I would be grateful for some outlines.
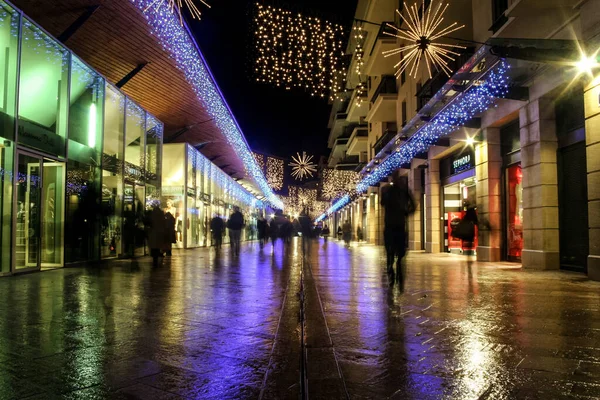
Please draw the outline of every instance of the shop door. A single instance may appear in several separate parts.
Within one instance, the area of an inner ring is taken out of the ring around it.
[[[587,272],[587,259],[589,248],[587,183],[586,164],[586,152],[585,141],[558,150],[559,218],[560,256],[561,268],[575,271]]]
[[[17,175],[14,206],[15,214],[13,272],[23,272],[45,268],[56,268],[64,266],[64,240],[65,164],[23,152],[17,152]]]

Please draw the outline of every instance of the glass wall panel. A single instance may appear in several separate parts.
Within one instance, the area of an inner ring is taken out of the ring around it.
[[[23,22],[21,59],[19,86],[19,128],[18,139],[19,143],[41,150],[47,153],[65,157],[66,143],[68,99],[69,52],[25,18]]]
[[[41,268],[55,268],[64,266],[64,226],[65,204],[65,163],[45,159],[43,160],[42,183],[41,229]]]
[[[100,191],[100,153],[102,136],[104,101],[104,79],[85,65],[73,55],[71,62],[69,125],[68,137],[69,135],[66,195],[66,249],[65,258],[66,262],[97,260],[99,255],[101,224]]]
[[[102,162],[101,217],[101,257],[111,257],[118,256],[121,252],[122,229],[123,185],[124,137],[125,107],[125,97],[116,89],[107,84],[105,100],[104,131]]]
[[[196,171],[194,167],[196,162],[196,157],[197,151],[191,146],[187,145],[187,200],[186,198],[187,204],[186,213],[184,216],[184,228],[186,232],[186,247],[188,248],[197,246],[198,238],[198,217],[196,207],[196,190],[195,185],[196,181],[195,176]]]
[[[0,1],[0,136],[7,139],[14,140],[14,121],[16,101],[16,91],[18,48],[19,14],[3,1]]]
[[[146,149],[145,168],[147,208],[150,207],[150,203],[156,202],[160,201],[160,194],[158,190],[160,188],[161,164],[161,149],[163,137],[163,124],[148,113],[146,121]]]
[[[143,173],[145,153],[145,114],[144,110],[132,101],[127,100],[126,127],[125,160],[125,179],[134,182],[140,183],[144,181]]]
[[[12,217],[13,201],[12,197],[14,180],[13,182],[14,143],[1,137],[0,138],[0,222],[1,226],[0,231],[0,245],[2,250],[0,258],[0,272],[5,273],[10,272],[11,256],[11,251],[7,250],[12,248],[11,244],[12,234]]]
[[[42,180],[41,165],[41,159],[19,153],[17,167],[16,195],[17,203],[17,221],[14,246],[15,252],[15,270],[39,268],[40,228],[40,209],[42,205],[42,191],[41,184]]]
[[[176,241],[173,246],[183,248],[183,223],[185,184],[185,165],[184,160],[186,148],[184,144],[170,144],[163,147],[162,185],[161,192],[161,204],[164,208],[165,213],[170,213],[175,219],[174,229]]]

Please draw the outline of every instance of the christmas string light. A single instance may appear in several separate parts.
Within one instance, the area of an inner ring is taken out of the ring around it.
[[[395,10],[408,29],[401,29],[389,23],[385,24],[396,31],[394,33],[384,32],[384,34],[398,38],[409,43],[398,48],[382,52],[385,57],[402,54],[401,60],[395,65],[397,78],[410,66],[409,75],[416,78],[419,70],[421,61],[425,62],[430,78],[432,78],[431,66],[438,70],[442,70],[449,78],[453,71],[447,63],[456,59],[452,56],[461,56],[454,50],[467,48],[463,46],[436,42],[443,37],[464,27],[455,22],[443,28],[438,28],[444,19],[444,13],[450,4],[446,4],[442,10],[443,3],[440,2],[436,10],[432,13],[434,6],[434,0],[431,0],[426,12],[425,0],[423,1],[421,10],[417,7],[417,3],[406,9],[408,17],[406,19],[400,10]]]
[[[363,81],[361,77],[364,65],[364,45],[366,34],[363,30],[362,24],[361,22],[357,22],[353,29],[354,33],[354,37],[356,44],[354,55],[355,61],[355,71],[359,82],[356,88],[356,104],[359,108],[363,101],[364,96],[366,93],[366,89]]]
[[[496,99],[505,97],[508,91],[509,79],[507,75],[510,66],[505,60],[501,60],[487,75],[485,80],[481,80],[466,92],[459,95],[453,103],[442,111],[429,123],[425,125],[405,142],[391,155],[365,176],[357,186],[357,193],[365,193],[369,187],[377,184],[402,165],[408,163],[416,156],[425,152],[443,136],[451,133],[477,115],[484,112],[493,104]],[[352,199],[350,195],[346,195],[336,202],[316,220],[320,221],[347,205]]]
[[[345,193],[354,191],[360,180],[360,173],[348,170],[324,169],[322,175],[322,189],[321,194],[323,198],[330,200],[336,199]]]
[[[187,29],[185,24],[181,24],[177,17],[164,2],[148,8],[155,0],[130,0],[143,14],[147,21],[153,35],[158,39],[162,46],[170,55],[179,69],[183,72],[198,98],[204,105],[208,114],[214,119],[215,124],[225,137],[244,165],[246,174],[254,181],[264,196],[268,204],[275,209],[283,209],[283,203],[275,194],[269,185],[260,167],[257,163],[240,129],[207,67],[202,54]]]
[[[302,180],[306,178],[313,177],[313,175],[316,171],[316,165],[311,161],[314,157],[306,154],[306,152],[302,152],[301,156],[299,152],[296,156],[292,156],[293,161],[288,164],[292,167],[292,171],[291,175],[298,180]]]
[[[334,98],[337,93],[342,91],[343,85],[341,77],[344,73],[342,57],[344,50],[344,31],[342,26],[319,18],[307,16],[287,10],[257,3],[255,16],[254,49],[256,54],[254,71],[258,82],[271,84],[285,89],[300,88],[314,96]]]
[[[253,155],[256,161],[263,172],[265,171],[265,156],[261,154],[257,153],[253,153]]]
[[[284,169],[285,165],[284,160],[277,158],[271,157],[267,157],[266,173],[267,181],[272,189],[278,191],[283,188],[284,178]]]

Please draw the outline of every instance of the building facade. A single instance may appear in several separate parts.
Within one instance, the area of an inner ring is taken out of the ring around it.
[[[0,276],[92,262],[107,258],[140,256],[147,253],[143,221],[146,210],[158,202],[168,200],[168,192],[161,192],[163,175],[174,163],[170,157],[168,166],[163,164],[163,145],[165,124],[131,96],[139,93],[132,89],[126,94],[93,67],[43,29],[13,5],[0,0],[0,41],[3,45],[0,85],[3,95],[0,100],[1,129],[0,134],[0,243],[2,250],[0,261]],[[184,218],[196,221],[199,211],[226,214],[226,208],[239,204],[251,216],[264,204],[256,198],[256,187],[251,192],[195,150],[181,143],[182,156],[176,160],[189,184],[182,184]],[[199,245],[206,243],[198,236],[201,232],[190,223],[188,228],[182,230],[183,238]]]
[[[362,170],[363,179],[358,196],[335,203],[328,218],[339,219],[366,209],[366,217],[354,218],[353,224],[365,218],[368,242],[379,244],[383,241],[382,210],[379,205],[379,197],[393,170],[401,169],[417,202],[417,211],[409,217],[409,249],[475,255],[482,261],[515,261],[530,269],[563,269],[579,271],[594,279],[600,279],[598,220],[600,213],[598,170],[598,127],[595,122],[599,110],[597,60],[593,60],[584,72],[576,64],[587,55],[597,54],[599,39],[598,1],[567,1],[549,4],[527,0],[491,1],[451,1],[447,10],[446,20],[466,25],[445,42],[465,46],[452,67],[452,77],[434,70],[431,77],[424,67],[411,77],[408,70],[396,76],[394,65],[402,57],[384,57],[381,52],[404,45],[403,41],[383,34],[377,25],[390,20],[398,27],[408,28],[393,12],[405,2],[377,0],[358,4],[357,19],[373,22],[362,26],[366,45],[353,55],[354,63],[363,62],[362,76],[348,78],[349,82],[364,81],[366,120],[368,126],[367,163]],[[452,228],[463,215],[466,204],[476,204],[481,222],[476,243],[471,247],[452,237]],[[352,97],[364,90],[362,85],[352,86]],[[351,68],[349,75],[356,75],[359,69]],[[406,15],[407,2],[402,12]]]

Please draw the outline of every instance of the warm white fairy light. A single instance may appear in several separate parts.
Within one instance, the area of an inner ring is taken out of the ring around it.
[[[316,171],[316,164],[311,161],[314,157],[306,154],[306,152],[302,152],[302,156],[298,152],[296,156],[291,156],[293,161],[288,164],[292,167],[292,171],[291,175],[298,180],[302,180],[306,178],[312,177]]]
[[[355,62],[355,71],[358,78],[358,84],[356,88],[357,93],[356,98],[356,105],[360,107],[362,103],[365,92],[366,94],[365,86],[361,78],[363,70],[364,62],[364,43],[366,34],[363,30],[362,24],[359,22],[353,27],[354,34],[354,38],[356,45],[354,54]]]
[[[264,174],[265,170],[265,156],[261,154],[253,152],[253,155],[257,163],[263,172]]]
[[[348,170],[325,169],[322,173],[322,186],[321,195],[324,199],[331,200],[341,197],[344,194],[351,192],[359,182],[361,177],[360,173],[354,171]]]
[[[271,157],[267,157],[266,168],[266,177],[270,187],[274,190],[280,190],[283,188],[284,178],[284,169],[285,165],[284,160],[277,158]]]
[[[461,56],[455,49],[465,49],[465,46],[434,42],[443,37],[464,27],[455,22],[443,28],[438,28],[444,19],[443,15],[450,4],[439,3],[437,9],[432,13],[435,0],[432,0],[425,12],[425,0],[423,2],[420,12],[416,3],[406,9],[407,17],[403,16],[401,11],[395,10],[406,25],[408,29],[401,29],[389,23],[387,25],[395,30],[395,33],[385,32],[383,33],[406,41],[410,44],[403,44],[399,48],[382,52],[385,57],[401,54],[401,60],[393,67],[397,68],[396,76],[400,76],[410,65],[409,75],[416,77],[420,68],[421,60],[425,62],[430,78],[432,77],[432,66],[437,70],[441,70],[449,77],[453,72],[448,63],[455,60],[454,56]]]
[[[254,70],[257,82],[268,83],[286,89],[299,88],[311,93],[312,96],[332,99],[343,90],[343,80],[344,70],[342,63],[344,31],[342,26],[319,18],[306,16],[302,14],[275,7],[256,4],[254,45],[256,54]]]
[[[197,19],[201,19],[201,12],[199,8],[196,4],[196,0],[155,0],[150,4],[149,4],[146,10],[153,7],[158,7],[165,2],[166,4],[172,12],[176,12],[181,23],[182,17],[181,11],[184,6],[188,9],[192,18]],[[201,3],[210,9],[210,5],[206,1],[202,0],[197,1]]]

